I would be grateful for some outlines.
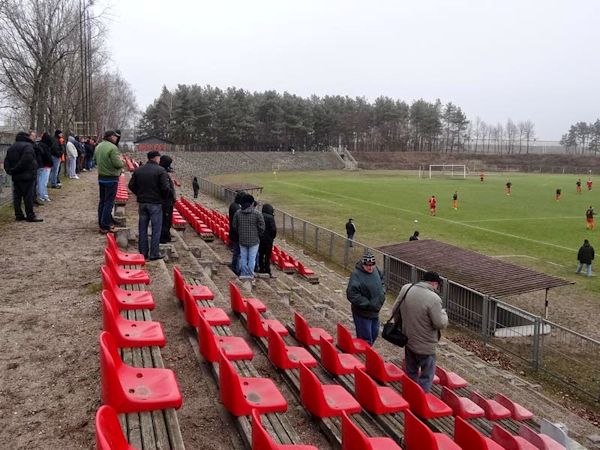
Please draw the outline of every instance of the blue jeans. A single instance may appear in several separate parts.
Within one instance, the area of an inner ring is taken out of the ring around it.
[[[591,263],[589,264],[585,264],[586,266],[586,270],[587,276],[592,276],[592,265]],[[580,273],[583,267],[584,263],[579,263],[576,273]]]
[[[239,246],[240,250],[240,276],[254,277],[254,269],[256,262],[257,253],[258,253],[259,244],[252,246]]]
[[[51,158],[52,158],[53,165],[50,172],[50,179],[51,185],[52,187],[56,187],[58,183],[58,176],[61,162],[59,157],[52,156]]]
[[[378,337],[380,323],[379,318],[372,318],[374,319],[364,318],[354,312],[352,313],[356,331],[356,336],[372,345]]]
[[[105,182],[99,180],[99,194],[98,217],[99,228],[108,231],[113,224],[112,212],[117,191],[118,182],[117,180]]]
[[[436,354],[428,355],[420,355],[413,352],[407,347],[405,347],[405,353],[406,373],[410,378],[421,386],[426,393],[429,393],[433,382],[435,372],[436,358]]]
[[[143,203],[139,203],[138,207],[139,219],[139,227],[138,231],[139,235],[139,240],[138,244],[139,252],[144,255],[145,258],[158,258],[160,255],[159,248],[162,225],[162,204]],[[148,226],[150,222],[152,226],[152,232],[150,246],[150,251],[148,248]]]
[[[47,199],[49,198],[47,185],[51,169],[47,167],[43,167],[38,169],[37,176],[37,181],[38,197],[41,199]]]
[[[240,246],[238,242],[236,241],[230,241],[230,246],[232,251],[232,255],[231,268],[234,273],[239,276],[240,274]]]

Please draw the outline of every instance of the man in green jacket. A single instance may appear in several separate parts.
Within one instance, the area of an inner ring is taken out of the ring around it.
[[[98,169],[99,196],[98,215],[98,220],[100,233],[105,234],[114,231],[114,224],[112,212],[117,191],[118,180],[124,166],[124,162],[121,158],[119,152],[118,147],[115,145],[120,137],[118,133],[112,130],[107,130],[104,135],[103,141],[96,146],[93,157],[94,162]]]
[[[350,303],[357,336],[372,345],[378,336],[379,330],[379,312],[385,301],[385,284],[381,273],[376,266],[376,258],[368,249],[357,263],[350,277],[346,293],[347,298]]]

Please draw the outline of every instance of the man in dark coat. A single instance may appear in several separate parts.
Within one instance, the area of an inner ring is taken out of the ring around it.
[[[229,234],[230,247],[232,251],[231,269],[235,274],[239,276],[240,272],[239,261],[240,257],[240,253],[239,240],[237,232],[233,227],[233,218],[236,212],[241,209],[241,201],[246,194],[244,191],[237,192],[233,202],[229,206],[229,211],[228,215],[229,219],[229,225],[230,229]]]
[[[172,224],[173,209],[175,202],[175,187],[170,175],[168,178],[170,189],[170,191],[167,197],[162,204],[162,212],[163,214],[162,227],[160,239],[160,243],[164,244],[171,241],[170,229]],[[168,174],[173,171],[171,166],[172,162],[172,158],[167,155],[162,155],[160,158],[159,165],[165,169]]]
[[[260,236],[259,251],[259,273],[266,273],[271,275],[271,256],[273,247],[273,243],[277,233],[276,224],[274,217],[274,208],[269,204],[264,204],[262,208],[262,212],[265,225],[265,232]]]
[[[13,186],[13,202],[15,217],[16,221],[41,222],[44,220],[36,217],[33,208],[34,192],[38,166],[35,153],[34,144],[35,133],[19,132],[16,136],[14,144],[8,148],[4,162],[4,168],[7,174],[11,175]],[[23,201],[25,208],[25,213],[24,215],[20,206]]]
[[[159,165],[161,154],[157,151],[150,151],[147,155],[148,160],[146,164],[135,170],[128,185],[129,189],[137,196],[139,218],[138,227],[138,245],[139,253],[143,254],[146,259],[155,260],[163,259],[159,252],[160,237],[162,226],[162,202],[166,200],[170,193],[169,177],[165,169]],[[148,246],[148,226],[151,222],[152,232],[150,250]]]
[[[52,141],[51,153],[53,164],[50,175],[50,182],[52,188],[61,188],[60,177],[60,171],[61,161],[64,154],[64,136],[61,130],[55,130],[54,137]]]
[[[577,259],[578,257],[579,264],[576,273],[580,274],[584,264],[587,266],[586,270],[588,278],[592,276],[592,262],[595,256],[594,252],[594,248],[592,247],[587,239],[585,239],[582,246],[579,248]]]
[[[345,226],[346,230],[347,237],[349,242],[349,247],[353,247],[353,243],[352,243],[354,235],[356,231],[356,227],[352,221],[354,219],[350,218],[349,217],[348,221]]]

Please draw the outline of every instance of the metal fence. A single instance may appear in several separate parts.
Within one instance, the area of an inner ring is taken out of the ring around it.
[[[535,371],[548,376],[569,386],[592,401],[600,401],[600,342],[497,299],[485,295],[453,281],[444,279],[440,294],[445,308],[452,324],[468,331],[471,336],[493,346],[518,359]],[[382,268],[388,291],[396,295],[404,284],[420,280],[426,269],[418,267],[355,241],[349,241],[347,237],[280,210],[274,210],[279,237],[303,247],[306,252],[346,270],[351,270],[367,248],[376,256],[378,266]],[[229,204],[235,198],[235,192],[204,179],[200,179],[201,191]]]

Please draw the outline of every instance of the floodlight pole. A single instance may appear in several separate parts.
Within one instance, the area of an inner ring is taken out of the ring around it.
[[[548,319],[549,307],[548,298],[548,294],[549,288],[546,288],[545,295],[545,319]]]

